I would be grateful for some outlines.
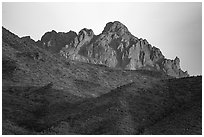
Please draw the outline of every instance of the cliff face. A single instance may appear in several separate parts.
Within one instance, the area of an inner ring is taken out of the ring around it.
[[[60,55],[72,60],[76,60],[90,63],[99,64],[103,64],[109,67],[119,68],[123,69],[132,70],[143,69],[163,71],[168,75],[175,77],[184,77],[188,76],[188,72],[183,72],[180,68],[180,61],[178,57],[175,58],[175,60],[166,59],[160,50],[148,43],[147,39],[139,39],[131,34],[125,25],[117,21],[107,23],[102,33],[98,35],[94,35],[94,32],[90,29],[83,28],[77,35],[73,32],[66,33],[66,36],[60,37],[58,36],[59,34],[55,32],[51,32],[47,33],[42,37],[41,42],[43,46],[55,53],[60,53]],[[50,33],[54,33],[54,35],[50,36]]]

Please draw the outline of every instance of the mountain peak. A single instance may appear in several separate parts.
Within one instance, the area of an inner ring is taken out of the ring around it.
[[[115,22],[111,22],[107,23],[102,33],[111,32],[112,33],[116,32],[114,33],[118,33],[122,34],[128,32],[129,33],[128,29],[125,25],[118,21],[113,21]]]
[[[78,35],[84,34],[85,35],[90,35],[90,36],[94,35],[94,33],[92,29],[82,28],[84,29],[80,30]]]

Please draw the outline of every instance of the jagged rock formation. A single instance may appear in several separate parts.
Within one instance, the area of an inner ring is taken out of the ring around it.
[[[57,33],[57,32],[53,30],[50,32],[48,32],[43,35],[40,41],[36,42],[39,44],[37,45],[43,46],[43,48],[47,49],[47,50],[52,52],[53,53],[59,53],[62,48],[71,43],[71,41],[78,35],[75,32],[71,31],[70,31],[66,33],[61,32]]]
[[[81,61],[96,64],[103,64],[110,67],[125,69],[130,70],[145,69],[152,70],[156,70],[164,72],[168,75],[175,77],[184,77],[188,76],[188,72],[183,72],[180,68],[180,61],[178,57],[173,60],[166,59],[160,50],[148,43],[147,39],[139,39],[131,34],[126,26],[116,20],[115,22],[111,22],[107,23],[102,33],[98,35],[94,35],[94,32],[90,29],[83,28],[78,34],[71,31],[67,33],[58,33],[54,31],[45,33],[45,34],[41,39],[42,47],[52,51],[54,53],[60,53],[60,55],[64,56],[69,59]]]

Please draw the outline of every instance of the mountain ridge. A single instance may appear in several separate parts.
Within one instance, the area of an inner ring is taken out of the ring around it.
[[[160,49],[155,47],[148,43],[147,39],[138,38],[131,34],[126,26],[118,21],[113,21],[115,22],[110,22],[106,24],[103,31],[99,35],[95,35],[92,29],[85,28],[79,31],[77,35],[76,34],[71,38],[67,41],[63,38],[64,44],[57,44],[57,35],[55,38],[56,40],[50,39],[45,42],[42,38],[47,36],[47,33],[44,34],[41,39],[41,43],[45,43],[38,46],[45,47],[53,53],[58,53],[62,56],[66,57],[67,59],[76,60],[88,63],[98,64],[102,64],[110,67],[131,70],[143,69],[163,71],[168,75],[175,77],[186,77],[190,75],[186,72],[182,71],[180,67],[180,59],[176,56],[173,60],[165,58]],[[52,47],[58,47],[61,51],[52,50]]]
[[[180,59],[176,56],[173,60],[165,58],[160,49],[148,43],[147,39],[138,38],[131,34],[126,26],[118,21],[113,22],[109,22],[106,24],[101,34],[95,35],[92,29],[84,28],[77,33],[71,30],[68,32],[57,32],[54,30],[47,32],[42,36],[40,40],[36,41],[36,42],[29,37],[31,36],[27,36],[20,38],[22,39],[34,42],[39,47],[45,49],[50,52],[54,54],[62,56],[70,60],[75,60],[87,63],[98,64],[106,65],[106,66],[114,68],[118,68],[126,70],[138,70],[142,69],[162,71],[168,75],[179,78],[180,77],[188,77],[189,75],[187,71],[182,71],[180,67]]]

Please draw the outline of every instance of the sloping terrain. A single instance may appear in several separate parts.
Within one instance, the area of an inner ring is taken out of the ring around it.
[[[154,82],[146,82],[142,84],[136,82],[119,87],[112,91],[99,97],[92,99],[87,100],[82,103],[77,104],[72,110],[71,112],[67,111],[65,116],[63,122],[69,124],[69,127],[61,128],[65,131],[69,130],[71,133],[84,134],[201,134],[202,129],[201,128],[202,124],[201,123],[201,106],[202,102],[201,95],[201,77],[197,77],[195,78],[187,78],[180,82],[176,80],[171,81],[167,82],[166,81]],[[45,133],[49,132],[53,133],[62,134],[56,131],[59,127],[59,125],[52,127],[45,131]],[[190,84],[194,85],[189,92],[188,90],[188,85]],[[183,84],[183,88],[178,88],[180,87],[175,83]],[[165,126],[161,125],[162,122],[166,122]],[[170,124],[167,122],[174,122],[175,125]],[[173,130],[177,127],[180,127],[176,130]],[[173,90],[171,89],[173,84]],[[189,121],[185,121],[186,118]],[[163,127],[163,133],[161,131]]]
[[[148,127],[145,131],[144,134],[156,134],[163,135],[161,134],[174,135],[178,134],[181,135],[197,135],[202,134],[202,96],[201,92],[202,88],[202,81],[201,77],[191,77],[193,78],[182,79],[174,81],[172,79],[170,82],[170,88],[171,92],[173,88],[176,95],[177,101],[179,105],[177,106],[176,110],[166,117],[160,121],[159,121],[152,126]],[[187,95],[189,96],[185,96],[185,94]]]
[[[90,64],[66,59],[41,48],[29,37],[20,38],[14,34],[3,28],[2,43],[2,130],[3,134],[202,134],[201,130],[202,124],[201,108],[202,96],[202,77],[190,77],[178,79],[171,77],[160,71],[152,70],[125,70],[117,68],[110,68],[103,65],[95,64]]]

